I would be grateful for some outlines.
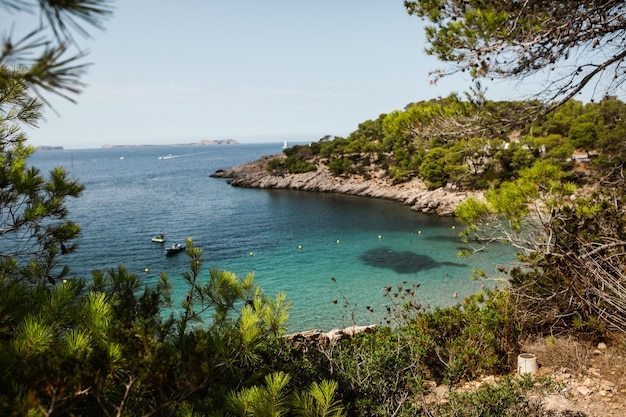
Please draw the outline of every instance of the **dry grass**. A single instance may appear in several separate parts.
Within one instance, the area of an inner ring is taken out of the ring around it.
[[[570,336],[550,337],[535,337],[527,340],[522,344],[523,350],[536,355],[538,362],[538,376],[559,376],[563,378],[564,374],[571,374],[570,379],[565,379],[571,384],[571,403],[577,410],[585,412],[588,416],[599,417],[613,417],[626,415],[626,334],[611,335],[603,344]],[[593,393],[588,395],[582,395],[576,391],[574,382],[582,383],[586,379],[600,381],[600,386],[610,380],[611,385],[610,392],[600,396],[601,388],[595,389]]]
[[[554,372],[561,372],[584,373],[590,368],[611,373],[621,370],[626,380],[626,335],[622,334],[611,335],[604,343],[607,349],[598,349],[598,343],[578,338],[572,335],[555,337],[551,336],[543,337],[533,337],[526,340],[522,343],[522,351],[533,353],[537,356],[539,367],[548,369]],[[546,374],[545,370],[541,373]]]
[[[566,336],[558,337],[548,336],[546,337],[534,337],[522,343],[522,351],[532,353],[536,355],[538,359],[538,367],[543,368],[541,373],[544,374],[548,371],[552,373],[555,372],[566,372],[581,373],[589,368],[589,362],[592,356],[594,346],[588,342],[583,342],[572,336]]]

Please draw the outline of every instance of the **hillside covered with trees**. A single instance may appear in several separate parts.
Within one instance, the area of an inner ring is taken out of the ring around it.
[[[585,174],[599,173],[620,168],[625,155],[623,141],[626,125],[623,116],[626,112],[626,104],[614,97],[605,97],[599,102],[586,103],[571,101],[532,123],[515,116],[529,106],[524,102],[499,102],[462,100],[454,94],[448,98],[408,104],[404,110],[381,115],[375,120],[364,121],[346,138],[328,136],[307,146],[296,146],[284,151],[287,159],[271,161],[269,169],[296,173],[314,170],[317,162],[326,164],[332,173],[339,176],[361,175],[367,178],[382,172],[386,178],[398,183],[414,178],[422,179],[431,187],[451,186],[462,189],[486,189],[499,186],[502,182],[519,177],[520,171],[539,161],[549,162],[570,173],[575,181],[582,182],[584,175],[578,162],[584,162]]]

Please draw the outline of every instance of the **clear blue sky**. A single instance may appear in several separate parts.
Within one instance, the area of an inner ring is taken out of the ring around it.
[[[93,148],[108,144],[124,145],[185,143],[208,139],[235,139],[243,143],[317,140],[325,135],[346,136],[361,122],[404,107],[408,103],[465,91],[471,82],[460,77],[441,80],[436,86],[429,84],[428,72],[442,65],[424,53],[425,41],[422,21],[405,13],[402,0],[325,0],[211,1],[191,0],[175,3],[162,0],[118,0],[113,18],[105,23],[106,31],[91,30],[94,39],[81,40],[81,45],[90,51],[87,61],[93,63],[83,81],[88,85],[75,104],[56,99],[51,100],[59,115],[47,110],[39,128],[27,130],[31,145],[59,145],[68,148]],[[488,97],[495,99],[516,99],[518,95],[510,88],[488,90]]]

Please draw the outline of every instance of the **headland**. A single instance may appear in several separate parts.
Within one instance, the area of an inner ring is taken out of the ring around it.
[[[283,158],[283,154],[265,156],[254,161],[216,171],[211,177],[220,178],[228,178],[228,183],[234,186],[254,188],[277,189],[288,189],[317,192],[332,192],[353,195],[394,200],[399,201],[416,211],[447,216],[453,215],[456,207],[467,198],[471,196],[480,198],[483,194],[478,191],[459,190],[449,186],[431,189],[421,180],[414,179],[407,182],[395,184],[390,180],[385,178],[382,172],[378,175],[367,178],[356,175],[348,177],[339,177],[332,174],[324,164],[318,162],[316,171],[296,174],[271,172],[267,169],[269,161],[276,158]]]

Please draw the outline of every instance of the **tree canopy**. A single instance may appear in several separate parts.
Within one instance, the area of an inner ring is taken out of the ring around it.
[[[537,96],[558,106],[573,98],[586,87],[591,88],[596,96],[612,95],[626,79],[625,47],[626,27],[626,4],[621,0],[528,0],[520,1],[498,0],[419,0],[404,2],[407,12],[431,23],[426,27],[427,53],[450,65],[446,68],[432,72],[434,82],[443,77],[458,72],[468,72],[473,78],[531,80],[538,85]]]
[[[25,125],[36,126],[41,117],[41,112],[47,92],[71,99],[81,88],[80,78],[86,65],[80,62],[84,55],[81,51],[70,55],[70,46],[77,47],[73,34],[88,35],[81,23],[99,27],[102,19],[110,13],[109,1],[86,0],[67,2],[50,0],[38,2],[15,0],[2,0],[0,7],[11,13],[40,13],[38,26],[19,39],[12,39],[12,33],[5,34],[0,55],[0,180],[0,237],[3,243],[0,252],[0,284],[10,283],[14,279],[27,281],[33,284],[54,284],[68,273],[68,269],[61,266],[59,255],[73,251],[77,247],[72,242],[78,235],[80,227],[67,218],[66,199],[80,195],[84,187],[72,179],[63,168],[54,168],[46,179],[37,168],[28,168],[26,160],[35,150],[27,144],[27,138],[23,131]]]
[[[623,136],[626,131],[626,104],[613,96],[604,97],[601,101],[584,104],[580,101],[572,100],[533,122],[526,120],[513,122],[511,115],[522,113],[527,106],[536,106],[535,102],[518,101],[514,102],[484,100],[479,103],[463,100],[454,94],[449,97],[407,104],[404,109],[381,115],[376,119],[363,122],[346,137],[324,138],[307,146],[295,146],[285,151],[285,158],[271,161],[268,169],[277,175],[284,171],[295,173],[316,169],[316,164],[326,164],[330,172],[338,176],[360,175],[366,178],[383,176],[398,184],[418,177],[432,187],[448,186],[479,189],[494,187],[509,179],[515,179],[521,170],[531,167],[537,161],[549,161],[572,175],[577,162],[573,159],[575,151],[586,152],[587,162],[607,175],[614,175],[620,171],[626,158]],[[590,171],[578,171],[579,180]]]
[[[102,28],[103,21],[112,13],[112,0],[83,0],[69,1],[47,0],[38,1],[16,0],[0,0],[0,9],[6,10],[3,14],[5,18],[16,13],[24,13],[39,15],[39,25],[15,40],[12,33],[7,33],[2,41],[2,50],[0,54],[0,90],[2,97],[0,104],[0,114],[20,113],[20,121],[32,124],[36,123],[38,117],[24,117],[35,104],[37,98],[44,98],[44,93],[52,93],[73,101],[73,96],[81,91],[82,85],[80,80],[88,64],[82,61],[87,54],[79,48],[75,34],[85,37],[90,36],[86,27]],[[18,87],[22,89],[20,94],[10,94]]]

